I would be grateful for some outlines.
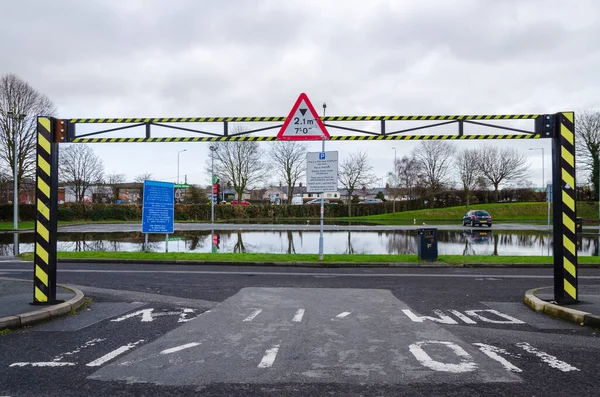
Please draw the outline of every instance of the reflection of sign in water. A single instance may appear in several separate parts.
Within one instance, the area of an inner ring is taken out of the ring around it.
[[[142,225],[142,233],[173,233],[174,229],[174,183],[154,181],[146,180],[144,183],[143,208]]]

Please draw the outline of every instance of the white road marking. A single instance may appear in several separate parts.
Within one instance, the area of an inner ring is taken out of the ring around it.
[[[305,313],[305,309],[298,309],[294,316],[292,321],[297,322],[301,322],[304,314]]]
[[[114,322],[118,322],[126,320],[133,317],[141,316],[141,322],[152,322],[156,318],[166,316],[180,316],[178,322],[187,322],[192,320],[194,318],[187,318],[188,314],[195,313],[196,310],[187,308],[172,311],[154,312],[154,308],[147,308],[149,309],[144,309],[131,313],[125,315],[110,321]]]
[[[473,345],[478,346],[479,350],[490,358],[498,362],[508,371],[519,373],[523,371],[498,354],[503,354],[508,356],[512,356],[509,352],[504,349],[482,343],[473,343]]]
[[[256,309],[248,316],[242,321],[245,322],[249,322],[251,321],[262,312],[262,309]]]
[[[472,356],[461,347],[452,342],[444,341],[436,341],[430,340],[428,341],[421,341],[410,345],[409,350],[422,365],[435,371],[442,372],[460,373],[476,371],[477,365],[473,360]],[[434,344],[446,346],[461,359],[459,364],[445,363],[434,360],[421,348],[429,344]]]
[[[14,363],[8,366],[11,367],[23,367],[27,366],[38,367],[54,367],[75,366],[76,364],[77,363],[69,362],[57,362],[51,361],[53,362],[24,362]]]
[[[276,345],[271,348],[266,350],[265,354],[261,361],[258,365],[258,368],[268,368],[272,366],[276,358],[280,345]]]
[[[465,312],[466,314],[479,319],[484,322],[496,324],[524,324],[526,323],[516,318],[500,312],[496,310],[492,309],[482,309],[480,310],[466,310]],[[483,313],[485,312],[493,314],[498,317],[504,318],[506,320],[498,320],[492,319],[485,317],[478,313]]]
[[[187,318],[188,314],[193,314],[197,311],[195,309],[185,308],[181,314],[180,315],[180,319],[179,317],[178,323],[183,323],[188,322],[196,318],[197,317]]]
[[[55,362],[61,361],[64,357],[65,356],[74,355],[78,353],[83,349],[93,346],[94,346],[98,343],[102,342],[106,340],[106,338],[97,338],[89,341],[72,351],[66,352],[55,357],[53,360]]]
[[[343,312],[339,314],[334,318],[344,318],[351,314],[351,312]]]
[[[175,347],[167,349],[164,350],[159,353],[161,354],[169,354],[187,349],[193,347],[200,345],[200,343],[194,342],[192,343],[190,343]]]
[[[471,274],[407,273],[341,273],[277,272],[243,271],[205,271],[183,270],[133,270],[113,269],[109,270],[97,269],[60,269],[56,272],[63,273],[113,273],[136,274],[188,274],[211,275],[261,275],[288,276],[292,277],[303,276],[359,277],[365,277],[370,278],[377,277],[408,278],[468,278],[497,277],[497,275],[479,274]],[[522,279],[553,279],[553,276],[545,275],[535,275],[503,274],[501,278]],[[3,272],[32,273],[31,268],[13,269],[0,269]],[[578,276],[579,279],[593,280],[600,279],[600,276]]]
[[[422,323],[424,320],[428,320],[444,324],[452,324],[454,325],[459,324],[455,320],[450,317],[446,315],[440,310],[435,310],[433,311],[439,318],[427,316],[419,316],[413,313],[408,309],[403,309],[402,312],[414,322]]]
[[[535,355],[551,367],[559,370],[563,372],[579,371],[579,369],[565,362],[560,360],[556,357],[542,351],[536,348],[525,342],[520,342],[516,344],[516,345],[526,351]]]
[[[142,317],[141,321],[144,322],[151,322],[153,321],[152,312],[154,311],[153,307],[148,309],[143,309],[120,317],[116,319],[110,320],[113,322],[118,322],[123,321],[127,319],[141,315],[142,315]]]
[[[449,311],[461,320],[467,324],[477,324],[477,323],[465,315],[460,312],[456,310],[449,310]]]
[[[133,348],[137,345],[144,342],[144,340],[141,340],[122,346],[95,360],[85,365],[90,367],[99,366],[111,360],[120,355]]]

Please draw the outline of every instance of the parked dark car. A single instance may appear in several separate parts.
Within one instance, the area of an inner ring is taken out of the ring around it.
[[[480,210],[471,210],[463,217],[462,222],[462,226],[469,225],[472,227],[477,226],[487,225],[488,227],[492,227],[492,218],[490,214],[486,211]]]

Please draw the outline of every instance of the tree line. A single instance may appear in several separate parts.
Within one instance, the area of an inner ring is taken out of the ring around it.
[[[526,158],[515,149],[484,145],[477,148],[457,150],[452,143],[444,141],[422,141],[413,152],[396,160],[387,176],[388,191],[396,198],[403,196],[411,197],[418,193],[433,200],[444,189],[459,186],[468,201],[474,189],[492,189],[497,201],[500,186],[521,183],[529,174]],[[0,79],[0,185],[9,190],[13,180],[15,154],[17,154],[17,181],[20,187],[34,180],[36,163],[36,137],[37,119],[38,115],[57,116],[57,110],[51,99],[14,74],[5,74]],[[288,203],[290,203],[298,184],[305,176],[307,146],[301,142],[275,141],[267,152],[258,142],[227,141],[213,143],[215,173],[235,190],[239,199],[245,191],[278,178],[288,189]],[[77,144],[61,146],[59,166],[60,181],[75,197],[77,201],[82,201],[93,185],[105,185],[113,199],[119,198],[116,186],[126,181],[125,175],[116,173],[106,175],[103,163],[90,146]],[[592,185],[597,200],[600,184],[600,111],[587,110],[576,114],[576,144],[578,175],[587,183]],[[372,186],[378,181],[366,150],[359,150],[342,158],[339,167],[339,184],[351,196],[359,189]],[[136,176],[135,183],[151,178],[150,174]],[[246,130],[239,126],[232,129],[234,133],[243,134]],[[194,191],[197,200],[204,200],[203,192]],[[211,157],[206,160],[206,169],[210,175]]]

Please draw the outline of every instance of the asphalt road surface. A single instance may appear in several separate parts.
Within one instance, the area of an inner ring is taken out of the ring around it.
[[[60,264],[59,281],[79,286],[93,301],[80,313],[0,336],[0,396],[120,396],[143,395],[177,396],[190,395],[213,396],[397,396],[506,395],[529,396],[598,396],[600,365],[600,341],[596,330],[537,314],[521,303],[525,290],[553,284],[551,271],[540,269],[336,269],[90,264]],[[30,264],[1,262],[0,273],[3,277],[31,278]],[[600,284],[600,269],[581,269],[580,284]]]

